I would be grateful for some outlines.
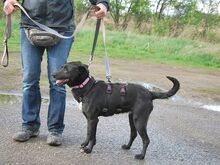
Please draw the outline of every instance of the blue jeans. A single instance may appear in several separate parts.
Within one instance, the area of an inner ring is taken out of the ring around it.
[[[41,67],[42,57],[46,49],[47,53],[47,65],[49,85],[49,102],[47,122],[49,132],[55,132],[62,133],[65,127],[64,122],[64,117],[66,102],[66,91],[64,86],[60,86],[56,85],[55,80],[52,75],[53,71],[54,72],[64,64],[66,63],[74,39],[61,39],[57,45],[46,48],[44,47],[33,46],[27,38],[25,32],[23,28],[21,28],[21,55],[23,71],[23,90],[22,113],[22,117],[23,121],[22,126],[25,129],[34,130],[38,130],[40,127],[40,119],[41,95],[39,82],[40,82]],[[65,35],[69,35],[72,33],[66,32]]]

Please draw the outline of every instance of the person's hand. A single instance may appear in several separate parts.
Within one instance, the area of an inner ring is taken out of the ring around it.
[[[97,4],[97,5],[100,9],[99,10],[95,12],[97,18],[100,19],[101,19],[106,16],[107,12],[107,10],[106,6],[101,3]]]
[[[14,6],[15,3],[19,3],[15,0],[7,0],[4,2],[4,6],[3,9],[6,14],[7,15],[12,14],[16,9]]]

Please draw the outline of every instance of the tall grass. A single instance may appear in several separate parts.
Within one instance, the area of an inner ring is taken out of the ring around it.
[[[220,68],[220,45],[215,45],[208,43],[200,42],[187,39],[179,38],[166,38],[143,35],[140,35],[132,33],[123,32],[107,31],[107,46],[108,52],[110,57],[114,58],[118,58],[135,59],[156,61],[166,63],[173,63],[185,65],[190,65],[194,66],[207,67]],[[87,30],[78,34],[74,44],[73,53],[89,54],[91,49],[93,38],[93,31]],[[104,49],[103,45],[102,36],[100,35],[97,45],[97,49],[96,51],[98,56],[104,56]]]
[[[160,37],[144,35],[139,35],[131,32],[127,32],[107,31],[107,37],[106,35],[108,53],[111,58],[115,58],[134,59],[155,61],[163,63],[169,63],[185,65],[189,65],[199,67],[203,67],[220,68],[220,44],[214,44],[196,41],[188,39],[180,38],[174,38]],[[71,51],[71,54],[83,56],[88,56],[92,48],[92,45],[94,34],[95,25],[89,28],[87,27],[77,34],[73,47]],[[15,52],[19,52],[20,50],[19,23],[18,25],[19,20],[13,21],[13,27],[12,36],[9,41],[9,50]],[[96,52],[96,56],[104,56],[104,50],[101,32],[97,44]],[[0,41],[3,41],[4,28],[5,24],[5,20],[1,20],[0,25],[1,29],[0,30]],[[69,60],[74,59],[72,55]],[[3,47],[0,47],[1,53]]]

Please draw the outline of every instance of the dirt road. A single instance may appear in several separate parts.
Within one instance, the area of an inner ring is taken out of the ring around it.
[[[166,78],[167,75],[176,77],[180,81],[181,85],[181,89],[178,93],[179,96],[185,97],[190,100],[201,101],[207,103],[220,103],[220,70],[206,69],[199,69],[186,66],[182,66],[168,65],[159,63],[155,63],[144,61],[132,60],[128,60],[110,59],[110,63],[113,81],[132,81],[150,83],[165,89],[169,89],[171,85],[170,82]],[[10,59],[10,64],[8,68],[0,67],[1,80],[0,83],[0,90],[7,91],[16,91],[20,92],[21,88],[22,74],[20,58],[19,54],[11,54]],[[103,59],[95,57],[94,62],[91,66],[90,71],[92,75],[98,79],[102,79],[105,80],[105,69]],[[47,63],[46,61],[46,57],[44,57],[42,64],[41,90],[44,95],[48,95],[48,91],[47,72],[46,68]]]

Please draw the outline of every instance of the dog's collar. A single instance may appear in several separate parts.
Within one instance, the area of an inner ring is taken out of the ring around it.
[[[85,81],[80,84],[72,87],[70,88],[74,89],[80,89],[84,87],[85,85],[86,87],[86,85],[89,81],[91,78],[91,76],[88,77],[84,80]]]

